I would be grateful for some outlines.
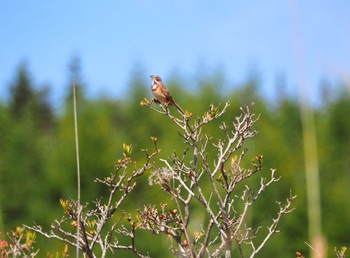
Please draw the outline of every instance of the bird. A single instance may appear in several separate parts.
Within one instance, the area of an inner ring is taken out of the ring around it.
[[[155,98],[156,103],[157,102],[164,103],[166,106],[171,105],[175,106],[181,114],[184,114],[183,110],[182,110],[174,100],[167,88],[162,81],[162,79],[157,75],[150,75],[150,76],[152,80],[152,92]]]

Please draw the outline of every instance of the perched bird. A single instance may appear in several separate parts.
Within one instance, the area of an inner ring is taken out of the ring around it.
[[[152,83],[152,92],[154,96],[156,101],[163,103],[168,106],[169,105],[173,105],[178,109],[181,114],[184,114],[183,110],[180,108],[174,100],[166,87],[159,76],[155,75],[151,75]]]

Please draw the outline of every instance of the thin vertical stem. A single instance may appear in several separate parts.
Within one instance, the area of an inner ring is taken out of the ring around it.
[[[317,148],[317,142],[314,116],[311,108],[308,91],[307,77],[305,73],[305,63],[303,49],[302,39],[299,22],[297,0],[290,0],[291,20],[293,28],[294,47],[296,59],[297,73],[299,83],[300,105],[300,110],[303,134],[304,154],[305,162],[306,180],[308,204],[309,236],[311,243],[322,254],[318,256],[313,252],[311,257],[325,257],[324,251],[325,247],[323,241],[321,225],[321,212],[320,195],[319,172]]]
[[[80,204],[80,168],[79,149],[78,130],[77,115],[76,94],[76,89],[75,78],[73,81],[73,98],[74,118],[75,139],[76,151],[77,172],[77,230],[76,257],[78,258],[79,256],[79,245],[80,225],[80,215],[81,211]]]

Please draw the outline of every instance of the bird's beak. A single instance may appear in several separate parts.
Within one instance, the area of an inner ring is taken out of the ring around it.
[[[150,76],[152,80],[152,86],[155,84],[154,75],[150,75]]]

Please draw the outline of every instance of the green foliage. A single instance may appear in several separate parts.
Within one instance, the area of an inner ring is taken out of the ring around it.
[[[8,232],[18,225],[36,223],[48,226],[60,211],[59,200],[76,197],[76,163],[75,158],[73,116],[71,96],[71,86],[67,86],[66,102],[57,113],[53,112],[47,88],[41,89],[35,85],[25,65],[21,65],[9,86],[10,98],[0,104],[0,232]],[[255,103],[255,111],[261,115],[257,128],[260,134],[250,142],[248,155],[253,159],[258,154],[264,154],[264,168],[276,168],[283,180],[268,191],[257,203],[251,215],[251,224],[271,217],[276,211],[267,207],[266,203],[277,196],[282,198],[290,194],[286,189],[290,189],[299,196],[295,203],[296,209],[294,213],[281,221],[283,230],[278,237],[273,238],[262,253],[262,257],[293,257],[297,250],[308,256],[309,247],[303,243],[308,241],[305,178],[299,104],[287,96],[277,101],[277,105],[273,105],[265,100],[257,91],[260,82],[255,78],[250,78],[239,87],[225,92],[217,91],[218,83],[222,86],[219,76],[204,76],[198,82],[199,88],[193,92],[186,91],[178,78],[173,78],[168,87],[176,101],[185,109],[190,109],[194,118],[200,116],[199,110],[207,109],[211,103],[218,105],[227,101],[232,103],[231,110],[236,110],[243,104]],[[131,155],[136,162],[142,162],[146,158],[139,150],[148,146],[151,136],[157,137],[158,148],[162,150],[162,157],[169,157],[173,151],[181,152],[181,137],[172,137],[177,134],[177,129],[166,119],[161,119],[155,114],[139,106],[140,99],[151,96],[148,78],[139,71],[132,75],[128,88],[128,98],[120,99],[101,98],[89,99],[84,94],[84,85],[79,74],[79,63],[76,59],[72,64],[71,78],[76,78],[79,86],[78,103],[78,117],[83,201],[90,201],[94,198],[106,194],[101,186],[93,182],[96,177],[103,177],[114,170],[114,161],[123,154],[122,143],[132,144],[133,150]],[[339,90],[339,94],[332,100],[315,109],[320,168],[323,226],[323,230],[329,243],[330,250],[335,246],[349,246],[350,210],[350,155],[350,100],[349,93]],[[146,204],[164,202],[158,194],[149,187],[147,177],[139,182],[125,210],[131,213]],[[148,248],[152,246],[152,256],[159,257],[168,252],[168,239],[161,240],[147,237],[140,245]],[[213,127],[237,114],[227,112]],[[43,251],[47,245],[43,238],[41,243],[37,241]],[[176,112],[173,107],[169,107],[171,114]],[[60,246],[50,252],[61,250]],[[210,134],[210,125],[206,133]],[[219,134],[212,137],[219,138]]]

